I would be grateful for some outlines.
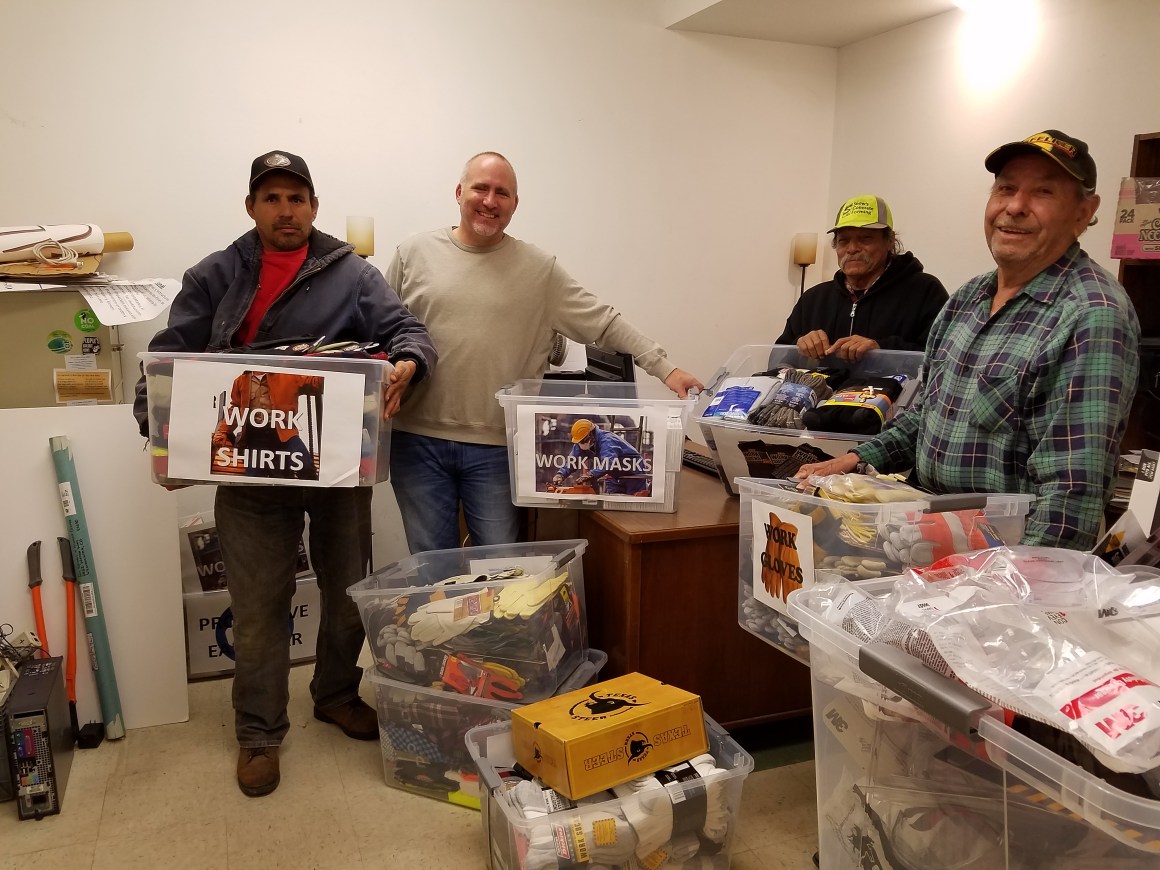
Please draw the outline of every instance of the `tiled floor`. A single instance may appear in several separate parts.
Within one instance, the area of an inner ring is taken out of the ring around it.
[[[281,752],[282,783],[271,796],[248,799],[237,790],[234,774],[236,757],[228,679],[190,684],[190,722],[129,731],[125,739],[75,753],[61,814],[38,821],[18,821],[13,803],[0,804],[0,870],[63,870],[227,868],[391,868],[483,870],[486,856],[479,813],[384,786],[379,744],[346,739],[337,728],[313,720],[307,688],[310,667],[292,669],[290,718],[293,724]],[[813,762],[754,772],[746,779],[732,865],[735,870],[810,870],[817,839]]]

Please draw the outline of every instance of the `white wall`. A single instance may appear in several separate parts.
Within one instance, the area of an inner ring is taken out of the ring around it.
[[[173,276],[249,228],[243,204],[251,158],[274,147],[304,155],[311,167],[320,199],[319,228],[342,236],[347,215],[374,215],[380,268],[404,236],[456,220],[453,192],[464,159],[482,149],[503,150],[518,168],[521,201],[510,231],[555,253],[570,272],[667,347],[675,362],[707,379],[738,345],[769,341],[781,328],[797,293],[798,271],[789,261],[791,235],[825,223],[837,60],[836,50],[665,31],[664,0],[422,0],[340,0],[327,4],[289,0],[274,5],[214,0],[182,5],[151,0],[65,1],[54,5],[49,22],[41,0],[5,0],[0,6],[0,153],[4,164],[0,224],[90,222],[135,235],[135,251],[105,258],[107,270],[128,277]],[[160,324],[122,330],[130,352],[140,349]],[[383,506],[382,536],[400,543],[392,505]],[[202,508],[193,495],[183,494],[182,513]],[[378,504],[391,500],[389,487],[379,487]]]
[[[133,436],[135,423],[127,406],[0,409],[0,452],[7,458],[0,498],[0,564],[4,581],[0,585],[0,623],[10,624],[16,632],[35,629],[30,593],[27,587],[27,546],[40,539],[43,606],[47,637],[43,638],[52,654],[63,657],[67,652],[67,615],[70,605],[76,610],[76,690],[79,723],[102,720],[96,680],[87,655],[85,618],[77,595],[72,602],[65,595],[57,538],[68,535],[49,440],[56,436],[68,436],[90,541],[91,563],[97,579],[125,728],[137,728],[187,720],[188,704],[184,686],[186,667],[176,529],[177,517],[173,495],[149,483],[148,456]]]
[[[9,35],[0,62],[0,149],[7,169],[0,222],[91,221],[135,234],[137,249],[107,262],[125,276],[174,275],[248,228],[242,202],[252,156],[275,146],[301,153],[311,165],[320,199],[319,228],[342,235],[348,213],[375,216],[379,266],[403,237],[456,219],[453,191],[464,158],[486,147],[504,151],[518,168],[522,200],[511,231],[558,254],[565,267],[663,343],[683,366],[708,375],[741,340],[764,338],[785,319],[795,282],[788,260],[789,236],[815,220],[826,193],[837,53],[833,50],[670,32],[659,26],[655,1],[533,0],[391,2],[343,0],[326,5],[296,0],[270,5],[211,0],[182,5],[126,0],[95,4],[69,0],[56,10],[51,42],[32,39],[46,24],[38,0],[6,0],[0,12],[0,30]],[[706,310],[749,311],[744,321],[708,322]]]
[[[983,209],[992,178],[983,168],[983,159],[994,147],[1048,128],[1061,129],[1088,142],[1099,171],[1100,222],[1081,239],[1087,252],[1115,274],[1119,264],[1108,257],[1120,177],[1129,174],[1133,135],[1160,129],[1160,91],[1151,84],[1155,36],[1160,29],[1160,4],[1146,0],[1040,0],[1030,21],[1019,26],[1009,2],[1001,19],[988,25],[984,49],[968,46],[973,22],[958,10],[840,49],[835,135],[830,194],[831,209],[850,194],[873,191],[890,201],[900,235],[926,266],[952,291],[968,278],[994,268],[983,238]]]

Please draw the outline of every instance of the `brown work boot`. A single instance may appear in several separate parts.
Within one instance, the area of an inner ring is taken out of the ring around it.
[[[314,718],[324,722],[338,725],[346,736],[361,740],[377,740],[379,736],[378,724],[376,711],[357,696],[350,701],[324,709],[314,706]]]
[[[255,797],[271,793],[280,783],[278,746],[265,746],[263,747],[240,747],[237,768],[237,779],[241,791],[248,796]]]

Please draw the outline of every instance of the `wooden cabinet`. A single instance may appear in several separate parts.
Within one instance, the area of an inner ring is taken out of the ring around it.
[[[569,531],[574,520],[578,536],[589,540],[584,559],[586,601],[590,644],[609,655],[604,678],[636,670],[700,695],[706,712],[727,728],[810,714],[809,669],[740,628],[737,616],[739,524],[739,499],[729,496],[718,479],[695,470],[682,469],[677,511],[671,514],[622,511],[536,511],[531,531],[538,540]]]
[[[1160,260],[1125,260],[1120,261],[1119,278],[1135,308],[1141,325],[1141,364],[1140,381],[1121,450],[1125,452],[1144,447],[1155,449],[1160,443]],[[1160,132],[1135,135],[1130,174],[1135,177],[1160,177]]]

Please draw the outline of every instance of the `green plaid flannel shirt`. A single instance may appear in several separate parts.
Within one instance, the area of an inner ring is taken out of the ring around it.
[[[935,492],[1031,493],[1037,497],[1020,544],[1089,549],[1093,546],[1103,511],[1114,485],[1119,445],[1137,385],[1140,329],[1136,313],[1122,286],[1076,244],[1034,279],[992,317],[989,310],[998,285],[996,271],[971,279],[952,296],[932,326],[925,353],[926,379],[917,402],[874,439],[856,448],[857,455],[884,472],[915,469],[919,483]]]

